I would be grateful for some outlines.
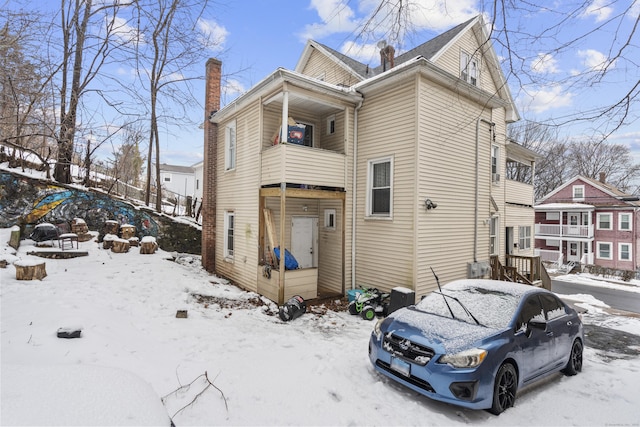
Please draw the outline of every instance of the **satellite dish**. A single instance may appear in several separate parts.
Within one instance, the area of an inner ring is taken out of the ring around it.
[[[377,47],[380,49],[384,49],[387,45],[387,44],[386,40],[381,40],[377,43]]]

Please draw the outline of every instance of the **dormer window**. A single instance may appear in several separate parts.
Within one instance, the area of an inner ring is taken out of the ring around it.
[[[460,78],[468,83],[478,87],[479,75],[479,68],[478,59],[474,56],[467,53],[468,52],[461,52],[460,67],[461,72],[460,74]]]

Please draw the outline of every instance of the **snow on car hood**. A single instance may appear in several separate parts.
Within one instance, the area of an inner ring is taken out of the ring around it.
[[[419,311],[412,307],[398,310],[389,317],[394,320],[384,332],[392,332],[396,334],[417,341],[415,336],[409,337],[409,334],[418,334],[425,339],[420,343],[430,347],[439,352],[453,354],[471,347],[478,341],[498,333],[499,329],[481,326],[454,319]]]

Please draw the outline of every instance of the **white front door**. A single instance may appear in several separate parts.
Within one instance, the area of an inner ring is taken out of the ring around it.
[[[308,268],[317,266],[317,253],[318,217],[293,217],[292,219],[291,248],[291,253],[296,259],[300,268]]]
[[[570,261],[579,262],[581,257],[580,244],[579,242],[568,242],[568,248],[567,261]]]
[[[572,235],[580,235],[580,215],[575,213],[571,213],[570,215],[569,213],[569,234]]]

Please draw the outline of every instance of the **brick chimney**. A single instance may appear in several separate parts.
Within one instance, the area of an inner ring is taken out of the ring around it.
[[[202,250],[202,265],[209,273],[214,273],[216,269],[215,257],[216,237],[216,200],[217,196],[216,179],[218,152],[218,123],[210,123],[211,116],[220,109],[221,87],[221,61],[211,58],[206,62],[205,103],[204,146],[203,177],[202,224],[201,242]]]
[[[606,183],[606,176],[605,172],[600,172],[599,175],[599,181],[604,184]]]
[[[381,64],[384,72],[394,67],[394,58],[395,50],[392,45],[387,45],[380,49]]]

